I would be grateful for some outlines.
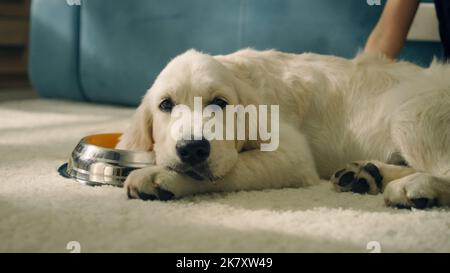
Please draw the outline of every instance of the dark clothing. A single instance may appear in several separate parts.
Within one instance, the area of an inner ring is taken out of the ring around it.
[[[450,0],[434,0],[435,2],[436,9],[437,15],[439,22],[439,29],[444,51],[444,58],[448,60],[450,60]]]

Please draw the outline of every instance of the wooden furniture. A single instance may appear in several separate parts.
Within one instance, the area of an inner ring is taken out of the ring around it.
[[[0,88],[5,88],[28,87],[29,83],[27,75],[27,54],[28,42],[29,22],[30,0],[0,0]]]

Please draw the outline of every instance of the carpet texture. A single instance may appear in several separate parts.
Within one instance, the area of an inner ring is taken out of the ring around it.
[[[112,187],[88,187],[60,177],[56,170],[67,158],[79,140],[87,134],[122,130],[134,109],[38,99],[0,103],[0,252],[69,252],[66,248],[69,241],[79,241],[82,252],[314,252],[371,252],[366,248],[369,242],[376,241],[382,252],[406,252],[417,251],[450,252],[450,209],[433,209],[425,211],[392,209],[384,207],[382,196],[365,196],[347,193],[334,193],[328,182],[309,188],[203,195],[170,202],[127,200],[123,189]]]

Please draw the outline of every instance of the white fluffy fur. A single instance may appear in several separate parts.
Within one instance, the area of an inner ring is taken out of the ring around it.
[[[135,171],[127,178],[126,187],[133,197],[138,197],[139,192],[154,194],[158,187],[171,192],[177,197],[206,192],[292,187],[316,184],[320,178],[328,178],[337,170],[354,161],[361,160],[375,160],[385,163],[396,154],[400,154],[418,174],[413,174],[415,181],[441,181],[430,183],[424,182],[413,192],[408,192],[408,188],[402,186],[400,191],[385,190],[385,199],[388,204],[410,205],[409,198],[422,197],[437,199],[441,205],[450,205],[450,151],[450,66],[434,63],[427,70],[407,62],[392,62],[380,56],[370,55],[361,55],[352,60],[314,54],[290,54],[273,51],[258,51],[247,49],[225,56],[212,56],[191,50],[177,57],[168,64],[144,98],[130,127],[119,144],[119,148],[136,149],[154,149],[156,160],[155,166]],[[175,142],[167,135],[172,121],[169,115],[158,110],[160,99],[171,96],[178,103],[192,105],[193,96],[201,96],[205,102],[216,96],[224,96],[231,104],[280,105],[280,146],[276,152],[262,152],[258,150],[259,143],[248,141],[232,143],[224,141],[213,141],[209,162],[215,175],[224,179],[213,183],[207,181],[199,182],[166,168],[179,162],[175,152]],[[395,179],[387,188],[397,184]],[[397,197],[402,192],[408,197]]]

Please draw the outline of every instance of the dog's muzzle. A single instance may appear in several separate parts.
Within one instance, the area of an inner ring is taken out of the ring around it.
[[[211,147],[209,141],[204,138],[200,140],[179,140],[176,145],[176,152],[179,158],[180,158],[181,164],[177,166],[171,169],[197,180],[209,180],[214,182],[220,178],[213,175],[209,167],[208,161],[210,154]]]

